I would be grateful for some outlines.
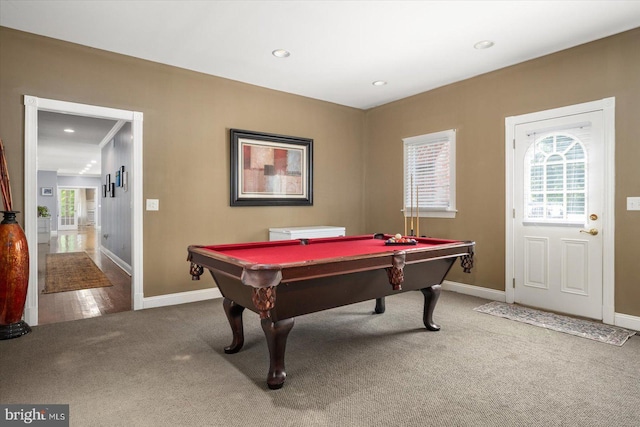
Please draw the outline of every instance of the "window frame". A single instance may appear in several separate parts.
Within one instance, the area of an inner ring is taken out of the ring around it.
[[[448,181],[449,190],[448,207],[446,208],[431,206],[419,207],[414,199],[413,215],[423,218],[455,218],[457,213],[456,202],[456,129],[450,129],[411,137],[403,138],[403,211],[406,218],[411,217],[411,196],[407,191],[411,184],[411,171],[409,171],[408,150],[409,146],[426,146],[432,144],[441,144],[445,139],[447,144],[449,152]]]

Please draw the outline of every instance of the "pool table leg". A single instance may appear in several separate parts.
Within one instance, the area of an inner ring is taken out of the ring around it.
[[[384,313],[386,308],[385,305],[385,297],[379,297],[381,298],[376,298],[376,303],[374,311],[375,314],[380,314]]]
[[[233,340],[230,346],[224,348],[225,353],[230,354],[237,353],[242,348],[244,341],[242,314],[245,308],[231,300],[224,298],[223,303],[223,307],[232,330]]]
[[[270,318],[265,318],[261,320],[261,325],[267,341],[270,357],[270,366],[267,378],[267,384],[270,389],[278,389],[282,387],[286,378],[285,365],[285,354],[286,342],[288,335],[294,324],[294,318],[284,319],[273,323]]]
[[[433,312],[439,298],[441,290],[441,285],[437,284],[426,288],[420,289],[424,296],[424,301],[423,322],[425,326],[428,330],[435,331],[440,330],[440,326],[433,322]]]

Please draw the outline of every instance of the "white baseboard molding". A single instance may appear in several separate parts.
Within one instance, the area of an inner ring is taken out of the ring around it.
[[[104,246],[100,246],[100,251],[117,265],[130,276],[132,275],[132,270],[131,266],[121,259],[116,255],[112,252],[105,248]]]
[[[506,292],[472,285],[455,282],[445,280],[442,284],[442,289],[445,290],[478,297],[490,300],[493,300],[502,302],[506,302]]]
[[[223,298],[218,288],[210,288],[201,290],[184,292],[143,298],[142,309],[161,307],[221,298]],[[444,281],[442,285],[443,290],[450,291],[496,301],[505,302],[506,298],[505,292],[492,289],[449,281]],[[640,317],[616,313],[615,316],[615,326],[621,327],[635,331],[640,331]]]
[[[615,313],[614,316],[614,325],[617,326],[635,331],[640,331],[640,317],[623,314]]]
[[[143,298],[143,309],[152,308],[182,304],[207,300],[221,298],[222,296],[218,288],[210,288],[201,290],[183,292],[171,294]]]

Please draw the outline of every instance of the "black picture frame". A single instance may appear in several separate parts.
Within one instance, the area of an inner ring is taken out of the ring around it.
[[[236,129],[230,129],[230,206],[313,206],[313,139]]]
[[[102,197],[105,198],[106,198],[107,194],[107,186],[108,185],[104,184],[102,186]]]
[[[111,182],[110,187],[110,197],[115,197],[115,182]]]

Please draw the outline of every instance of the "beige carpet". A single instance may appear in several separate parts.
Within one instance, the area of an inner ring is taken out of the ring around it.
[[[102,287],[108,287],[112,285],[108,279],[85,252],[75,252],[71,253],[61,253],[47,254],[46,263],[46,278],[43,293],[52,293]]]
[[[634,335],[621,348],[477,312],[472,309],[489,301],[443,290],[433,318],[443,328],[437,332],[427,331],[422,323],[424,298],[420,292],[409,292],[387,297],[385,314],[373,315],[374,300],[298,317],[288,337],[286,349],[287,380],[281,390],[269,390],[265,384],[269,363],[268,349],[258,314],[244,310],[245,345],[238,354],[223,353],[233,336],[220,299],[111,314],[87,319],[35,326],[31,334],[0,342],[0,420],[3,404],[70,404],[70,426],[201,427],[221,426],[352,427],[640,427],[640,337]]]

